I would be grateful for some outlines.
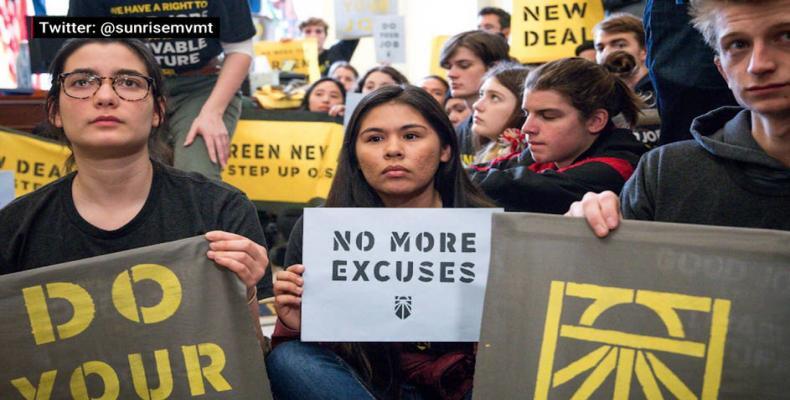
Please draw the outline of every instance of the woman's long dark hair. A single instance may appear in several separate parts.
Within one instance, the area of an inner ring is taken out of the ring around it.
[[[410,107],[422,115],[438,135],[442,146],[450,146],[451,158],[446,162],[441,162],[434,176],[434,186],[441,196],[443,207],[489,207],[493,206],[481,191],[471,183],[460,161],[458,141],[453,127],[442,107],[425,91],[417,87],[408,85],[382,87],[370,93],[362,99],[354,111],[347,127],[339,157],[337,173],[332,183],[325,206],[330,207],[384,207],[383,201],[368,183],[359,167],[359,162],[355,153],[356,143],[364,117],[373,109],[382,105],[392,103],[402,104]]]
[[[64,72],[65,63],[72,54],[83,46],[94,43],[101,44],[120,44],[125,46],[138,56],[145,66],[146,72],[153,80],[149,94],[153,99],[153,111],[159,118],[159,126],[151,130],[149,135],[148,146],[150,156],[155,160],[169,164],[171,153],[162,140],[162,132],[166,132],[168,128],[166,117],[166,103],[164,91],[164,80],[162,72],[151,50],[141,41],[137,39],[109,38],[87,38],[85,39],[70,39],[65,42],[52,61],[49,71],[51,75],[51,86],[46,98],[47,123],[45,129],[60,141],[70,148],[71,146],[62,128],[58,128],[52,123],[59,110],[59,101],[61,89],[60,74]],[[66,169],[71,170],[74,165],[74,158],[72,153],[66,161]]]
[[[367,78],[374,72],[380,72],[390,76],[398,85],[410,84],[407,78],[395,68],[390,66],[377,66],[370,69],[359,79],[357,83],[356,92],[360,93],[363,91]]]

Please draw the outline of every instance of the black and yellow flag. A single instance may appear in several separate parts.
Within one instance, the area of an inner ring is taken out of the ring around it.
[[[474,398],[585,399],[779,399],[787,395],[787,380],[790,375],[790,249],[790,232],[627,221],[608,239],[597,239],[581,219],[531,214],[495,214],[493,225],[493,246],[475,379]]]
[[[228,270],[215,266],[206,256],[208,242],[202,237],[197,237],[6,275],[0,278],[0,399],[189,399],[271,399],[263,358],[247,309],[243,284]]]

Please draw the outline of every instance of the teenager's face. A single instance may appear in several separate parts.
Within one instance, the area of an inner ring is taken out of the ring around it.
[[[390,86],[394,86],[398,84],[390,75],[379,71],[375,71],[368,75],[365,81],[363,86],[362,93],[365,94],[369,93],[381,87]]]
[[[504,86],[495,78],[486,79],[480,90],[480,97],[473,105],[474,114],[473,121],[472,130],[475,134],[495,141],[504,131],[508,122],[515,112],[518,100],[514,94]]]
[[[591,146],[595,139],[595,135],[591,133],[589,122],[584,120],[578,110],[571,105],[560,93],[552,90],[527,90],[524,94],[522,107],[527,116],[522,131],[527,135],[530,151],[535,161],[541,163],[553,162],[561,168],[571,164],[574,160]]]
[[[316,112],[328,112],[331,107],[335,105],[343,104],[343,97],[341,92],[337,85],[330,81],[325,81],[318,84],[311,93],[308,103],[309,111]]]
[[[327,34],[327,33],[324,27],[320,25],[307,25],[302,31],[304,38],[315,38],[318,44],[319,50],[323,49]]]
[[[717,66],[739,103],[755,112],[768,115],[787,116],[790,111],[790,0],[785,0],[768,3],[752,4],[732,4],[719,9],[716,26],[719,54],[716,60]]]
[[[453,126],[456,126],[467,118],[472,112],[463,99],[455,98],[449,98],[445,104],[445,110]]]
[[[127,101],[120,98],[113,90],[110,79],[104,79],[97,92],[87,99],[78,99],[70,97],[61,89],[58,99],[58,110],[52,122],[55,126],[62,128],[72,147],[75,158],[85,157],[98,158],[115,158],[128,156],[143,152],[147,153],[147,142],[151,130],[159,125],[160,119],[154,112],[153,90],[141,101]],[[148,76],[145,65],[140,57],[125,45],[117,43],[90,43],[79,48],[67,58],[64,64],[64,73],[82,71],[105,77],[113,77],[120,74],[136,74]]]
[[[434,98],[436,99],[439,104],[443,104],[446,93],[446,89],[444,85],[438,80],[434,78],[426,78],[420,83],[420,87],[427,92]]]
[[[452,97],[471,98],[476,97],[484,75],[487,69],[482,60],[470,50],[465,47],[458,47],[455,53],[448,61],[447,75],[450,82]]]
[[[440,163],[450,161],[450,145],[442,146],[439,136],[423,116],[410,106],[397,103],[386,103],[369,111],[361,121],[359,134],[356,141],[355,150],[361,171],[369,185],[373,188],[386,204],[402,203],[432,195],[434,191],[434,177]]]
[[[630,54],[643,66],[646,60],[646,50],[643,44],[639,43],[635,34],[630,32],[609,33],[599,30],[595,36],[596,59],[597,63],[602,64],[608,55],[614,51],[621,50]]]
[[[333,73],[332,77],[342,83],[346,91],[349,92],[353,91],[357,78],[351,70],[347,68],[340,67],[336,69]]]

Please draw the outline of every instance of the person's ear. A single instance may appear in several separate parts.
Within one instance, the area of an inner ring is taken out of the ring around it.
[[[714,58],[714,65],[715,63],[717,69],[729,87],[729,80],[727,75],[721,64],[721,62],[720,58],[717,54]]]
[[[59,109],[54,105],[56,104],[50,104],[49,106],[50,110],[48,110],[49,122],[53,125],[58,128],[63,128],[62,120],[60,114]],[[57,101],[59,100],[54,100]],[[53,111],[54,108],[54,113]]]
[[[601,108],[593,111],[591,115],[587,118],[586,125],[587,130],[592,134],[597,134],[601,132],[606,126],[609,120],[609,115],[607,110]]]
[[[449,145],[444,145],[441,150],[440,159],[441,162],[448,162],[451,158],[451,146]]]
[[[509,27],[507,28],[503,28],[501,33],[505,36],[506,40],[509,36],[510,32],[510,28]]]
[[[152,128],[158,128],[163,120],[162,115],[161,116],[159,111],[158,113],[155,107],[152,120]],[[164,100],[158,100],[159,104],[159,110],[161,110],[161,112],[165,112],[166,108],[166,105]]]

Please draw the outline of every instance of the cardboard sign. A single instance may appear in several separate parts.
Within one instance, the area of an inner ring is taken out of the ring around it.
[[[305,264],[301,340],[306,341],[354,341],[433,341],[466,342],[478,340],[483,299],[488,271],[491,214],[502,209],[454,209],[317,208],[304,210],[303,260]]]
[[[0,127],[0,170],[7,170],[15,172],[15,193],[17,197],[30,192],[65,175],[65,162],[71,152],[67,147],[61,144],[18,131]]]
[[[336,34],[339,39],[348,39],[359,38],[373,35],[374,23],[373,17],[388,15],[397,14],[397,0],[334,0],[336,21],[335,25],[337,28]]]
[[[405,27],[404,16],[389,15],[387,16],[378,16],[374,18],[374,39],[376,50],[376,62],[381,63],[389,64],[392,63],[405,63],[406,61],[404,25]]]
[[[597,239],[582,219],[534,214],[495,214],[494,218],[492,258],[474,384],[475,399],[528,398],[539,400],[553,398],[664,398],[703,399],[786,398],[790,351],[790,232],[630,221],[625,221],[608,239]]]
[[[603,4],[601,0],[513,0],[510,55],[523,63],[538,63],[551,61],[562,58],[574,56],[575,48],[584,41],[593,39],[592,28],[604,18]]]
[[[318,62],[318,53],[317,42],[312,39],[281,41],[263,41],[257,42],[254,46],[255,55],[266,57],[271,68],[275,70],[305,74],[311,83],[320,79],[320,70]]]
[[[75,398],[132,399],[199,398],[222,399],[271,399],[263,357],[248,312],[244,285],[232,272],[214,265],[206,256],[208,243],[202,236],[7,275],[0,277],[0,356],[4,367],[0,369],[0,399],[58,399]]]
[[[347,128],[354,111],[362,99],[365,95],[361,93],[351,92],[346,94],[345,110],[344,115],[344,119],[343,123],[344,125],[344,129]]]
[[[306,203],[315,198],[326,198],[336,170],[337,161],[343,138],[343,127],[339,123],[327,122],[254,120],[241,119],[238,124],[232,139],[228,164],[222,172],[222,180],[244,191],[251,200],[262,201],[294,203]]]

